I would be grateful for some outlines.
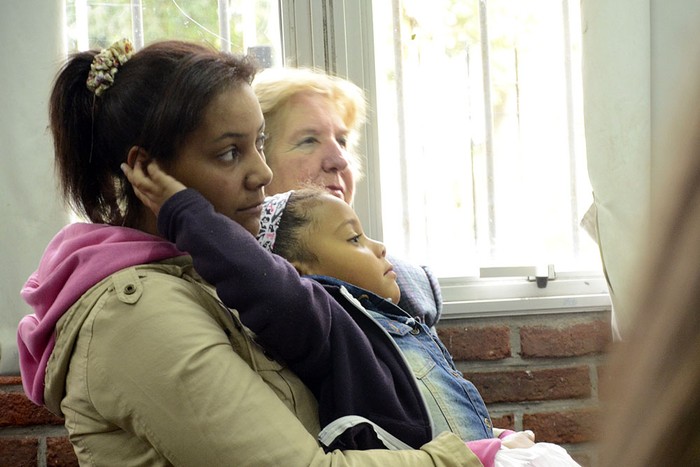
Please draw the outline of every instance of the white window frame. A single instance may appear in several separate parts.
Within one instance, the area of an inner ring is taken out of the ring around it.
[[[286,65],[318,68],[349,79],[364,89],[371,109],[376,108],[375,76],[373,46],[372,0],[280,0],[282,47]],[[521,314],[576,312],[610,309],[611,304],[605,279],[600,272],[583,272],[560,274],[548,281],[546,287],[540,288],[532,275],[516,271],[499,278],[440,278],[444,301],[443,319],[489,316],[509,316]],[[367,155],[364,178],[358,183],[354,207],[368,235],[383,240],[381,212],[381,192],[378,161],[377,116],[370,110],[364,133],[362,153]]]

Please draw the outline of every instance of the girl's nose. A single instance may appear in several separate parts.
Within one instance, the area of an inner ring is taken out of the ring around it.
[[[382,242],[371,239],[369,239],[372,243],[372,248],[375,253],[377,257],[384,258],[386,255],[386,248],[384,244]]]

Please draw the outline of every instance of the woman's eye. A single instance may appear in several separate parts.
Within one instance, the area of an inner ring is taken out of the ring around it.
[[[299,145],[301,145],[314,144],[318,142],[318,140],[316,137],[308,136],[310,137],[303,138],[299,143]]]
[[[340,138],[336,138],[337,143],[342,147],[345,148],[347,147],[347,143],[348,141],[346,137],[338,137]]]
[[[230,162],[234,160],[240,155],[239,151],[237,147],[233,147],[218,156],[218,159],[225,162]]]
[[[352,243],[359,243],[361,237],[362,237],[361,233],[350,238],[348,241]]]
[[[265,142],[267,138],[267,134],[261,134],[256,140],[255,144],[258,151],[261,152],[263,151]]]

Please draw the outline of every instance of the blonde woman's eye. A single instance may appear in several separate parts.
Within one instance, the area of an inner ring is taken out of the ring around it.
[[[315,137],[310,136],[310,137],[303,138],[299,143],[298,145],[301,146],[301,145],[314,144],[318,142],[318,139]]]
[[[348,139],[345,137],[341,137],[336,139],[338,144],[342,147],[345,148],[346,148],[348,143]]]

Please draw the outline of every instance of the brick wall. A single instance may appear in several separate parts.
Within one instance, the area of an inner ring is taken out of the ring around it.
[[[592,312],[451,320],[445,318],[438,326],[438,333],[452,353],[459,369],[479,388],[491,412],[495,426],[520,430],[532,429],[539,440],[561,444],[585,467],[596,467],[594,444],[599,405],[598,396],[598,379],[610,339],[609,312]],[[24,397],[19,376],[0,377],[0,466],[69,466],[77,463],[61,421],[45,409],[36,406]]]
[[[27,399],[23,392],[20,378],[16,376],[0,376],[0,466],[6,467],[25,466],[71,466],[78,465],[61,419],[56,417],[43,407],[37,406]]]
[[[584,467],[596,467],[595,443],[596,425],[599,415],[599,378],[611,340],[609,311],[585,312],[451,320],[443,319],[438,325],[438,333],[452,354],[460,371],[479,388],[493,418],[494,426],[519,430],[531,429],[535,432],[537,440],[560,444]]]

